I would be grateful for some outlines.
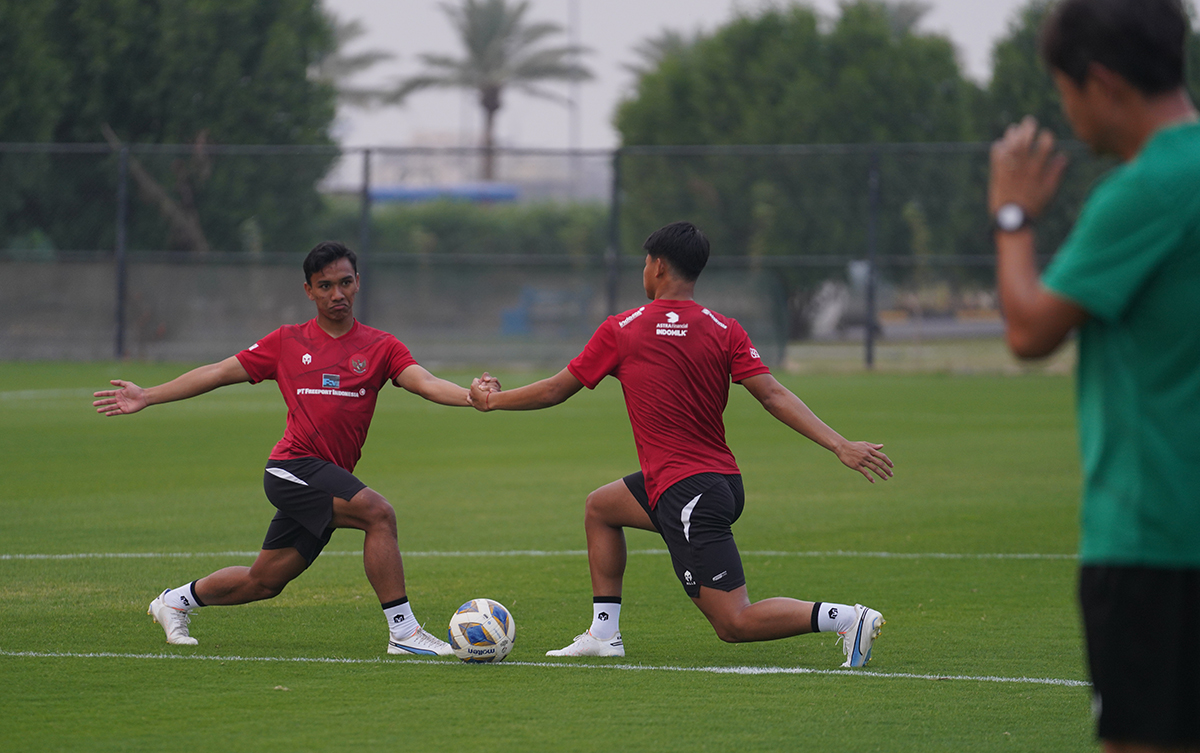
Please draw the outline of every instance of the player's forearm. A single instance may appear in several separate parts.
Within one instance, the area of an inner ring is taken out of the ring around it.
[[[1062,342],[1064,334],[1052,326],[1052,322],[1044,310],[1044,290],[1041,284],[1035,257],[1035,237],[1032,229],[1027,228],[1022,231],[996,234],[997,260],[997,282],[1005,324],[1006,341],[1011,351],[1020,357],[1033,358],[1044,356],[1054,351]]]
[[[485,410],[507,410],[514,411],[535,410],[555,406],[566,400],[570,395],[555,385],[552,380],[546,379],[523,387],[510,390],[492,392],[485,396]]]
[[[469,407],[471,403],[469,397],[469,390],[444,379],[436,378],[423,387],[419,394],[426,399],[439,404],[454,407]]]
[[[764,406],[775,418],[810,440],[826,449],[836,453],[838,447],[846,442],[845,438],[822,421],[798,396],[781,387],[769,395],[762,401]]]
[[[1030,324],[1030,315],[1038,282],[1035,258],[1035,244],[1033,231],[1028,228],[1020,232],[996,234],[997,268],[997,285],[1005,321],[1005,329],[1011,345],[1012,338],[1024,336]]]
[[[182,400],[203,394],[219,387],[245,380],[240,378],[228,362],[224,361],[196,368],[168,382],[145,389],[146,405],[152,405]]]

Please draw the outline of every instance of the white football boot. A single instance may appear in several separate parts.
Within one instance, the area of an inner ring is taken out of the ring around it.
[[[185,611],[168,606],[162,601],[162,597],[171,589],[166,589],[150,603],[147,613],[164,629],[168,643],[178,645],[198,645],[198,640],[190,636],[188,627],[190,620],[189,614]]]
[[[446,642],[439,639],[421,627],[408,637],[403,639],[398,639],[393,635],[389,641],[386,653],[395,655],[408,654],[431,656],[448,656],[454,654],[453,648]]]
[[[546,656],[559,657],[580,657],[584,656],[603,657],[624,657],[625,653],[620,632],[616,633],[612,638],[603,641],[596,639],[589,631],[576,637],[571,644],[559,650],[553,650],[546,652]]]
[[[846,662],[841,666],[846,667],[862,667],[871,659],[873,644],[886,622],[880,612],[860,605],[855,605],[855,620],[852,626],[846,632],[839,632],[843,645],[843,650],[846,656]]]

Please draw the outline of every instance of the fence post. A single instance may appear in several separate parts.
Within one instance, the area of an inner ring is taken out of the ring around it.
[[[868,233],[868,247],[865,313],[865,365],[867,370],[872,370],[874,365],[874,357],[875,335],[877,327],[876,296],[876,261],[878,248],[878,225],[880,206],[880,158],[878,148],[871,152],[868,176],[869,202]]]
[[[608,247],[605,252],[606,280],[606,298],[607,314],[611,316],[617,314],[620,261],[620,222],[621,166],[622,149],[619,147],[613,151],[612,162],[612,176]]]
[[[370,285],[369,277],[363,274],[369,254],[371,236],[370,231],[371,209],[371,194],[370,196],[372,150],[368,148],[363,150],[362,182],[361,191],[361,208],[359,234],[358,269],[362,282],[358,295],[356,309],[356,318],[365,324],[368,320],[368,309],[369,297],[366,292]]]
[[[119,360],[124,358],[126,354],[125,332],[127,285],[126,250],[127,244],[128,202],[128,178],[129,146],[123,145],[119,152],[117,184],[117,199],[115,253],[116,297],[114,357]]]

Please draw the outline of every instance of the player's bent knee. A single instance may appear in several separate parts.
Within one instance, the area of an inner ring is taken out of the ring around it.
[[[275,597],[282,593],[282,592],[286,586],[286,584],[260,584],[259,588],[260,598],[262,600],[270,599]]]
[[[628,512],[623,509],[622,501],[610,484],[592,491],[585,499],[585,521],[613,525],[620,525],[623,518],[628,517]]]
[[[352,501],[354,515],[361,520],[369,527],[382,526],[396,528],[396,516],[395,511],[391,504],[381,495],[368,488],[356,495]]]
[[[739,626],[725,623],[720,623],[714,622],[712,624],[717,636],[721,641],[729,643],[738,643],[747,642],[746,634],[741,630]]]

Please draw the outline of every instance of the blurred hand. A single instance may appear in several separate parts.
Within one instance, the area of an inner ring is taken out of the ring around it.
[[[124,415],[138,412],[148,405],[145,395],[145,390],[134,383],[122,380],[111,380],[111,384],[116,385],[121,389],[98,391],[94,393],[94,397],[102,399],[94,400],[93,405],[98,413],[108,416]]]
[[[1030,115],[1019,123],[1009,126],[1004,136],[993,144],[990,155],[989,209],[992,216],[1003,204],[1016,203],[1033,219],[1039,216],[1057,192],[1068,158],[1055,150],[1054,136],[1047,130],[1038,128],[1037,121]]]

